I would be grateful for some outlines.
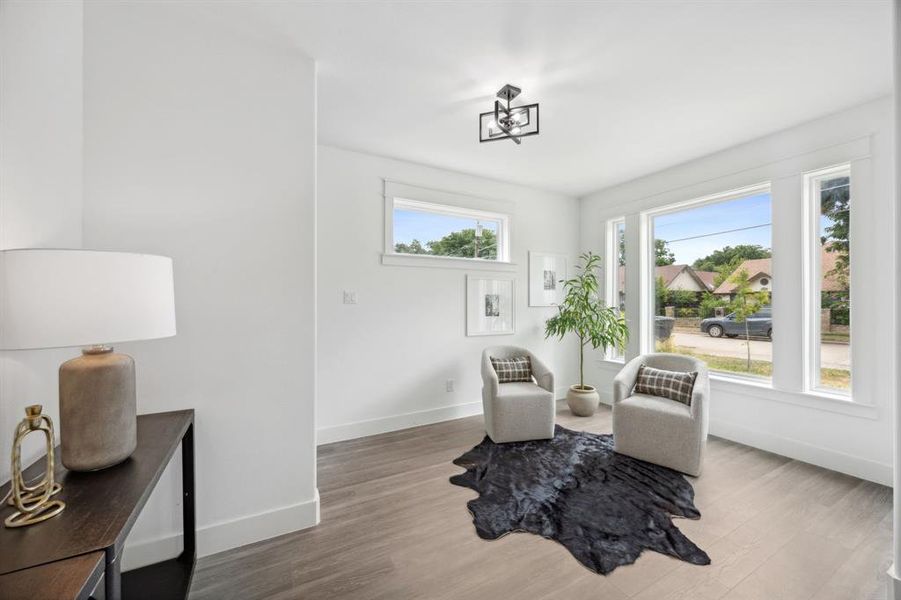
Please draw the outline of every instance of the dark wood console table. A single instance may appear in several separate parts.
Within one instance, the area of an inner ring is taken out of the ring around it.
[[[196,543],[193,426],[194,410],[183,410],[137,416],[138,445],[132,456],[121,464],[101,471],[86,473],[69,472],[58,463],[56,475],[63,488],[57,497],[67,503],[66,509],[59,515],[41,523],[27,527],[10,529],[0,525],[0,598],[14,600],[18,598],[102,598],[106,600],[167,599],[183,599],[187,597],[195,564]],[[121,556],[125,540],[164,470],[180,444],[182,448],[182,470],[184,549],[176,558],[121,574]],[[44,464],[42,458],[25,471],[26,480],[39,476]],[[0,521],[12,511],[12,507],[3,506],[0,510]],[[0,497],[4,496],[10,487],[8,483],[0,488]],[[102,553],[102,568],[97,569],[97,552]]]

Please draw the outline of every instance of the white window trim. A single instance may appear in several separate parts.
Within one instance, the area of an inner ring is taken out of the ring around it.
[[[647,327],[647,316],[651,311],[646,302],[647,290],[636,288],[645,287],[647,232],[646,211],[653,211],[662,206],[670,207],[688,197],[700,198],[705,194],[762,181],[772,182],[774,230],[775,237],[778,217],[785,217],[787,204],[797,200],[797,214],[787,221],[797,225],[801,235],[780,245],[779,254],[784,253],[798,289],[797,311],[777,315],[795,321],[798,332],[789,345],[791,376],[779,375],[778,363],[774,365],[774,384],[767,385],[720,376],[717,372],[711,372],[711,387],[715,397],[722,392],[820,411],[873,420],[885,418],[884,394],[875,390],[871,378],[859,374],[854,383],[853,399],[804,390],[804,365],[798,364],[805,353],[803,302],[803,279],[804,229],[803,174],[826,166],[851,163],[854,192],[856,200],[871,198],[874,176],[871,163],[872,134],[867,134],[839,143],[797,152],[783,158],[759,163],[698,182],[675,186],[636,198],[627,194],[619,200],[606,203],[598,214],[597,227],[602,228],[607,219],[625,214],[629,233],[627,245],[627,278],[630,295],[630,331],[634,334],[630,340],[626,360],[648,351],[643,332]],[[874,335],[869,316],[859,312],[853,318],[857,327],[862,319],[868,319],[868,324],[859,326],[853,353],[861,353],[863,342],[871,342]],[[615,377],[623,363],[601,360],[599,366],[609,378]],[[852,247],[859,247],[865,235],[853,235],[862,224],[859,219],[852,223]],[[870,372],[874,366],[857,360],[856,370]],[[863,277],[859,268],[852,271],[852,279]],[[601,390],[603,400],[609,402],[610,392]],[[866,254],[852,250],[858,261]],[[774,251],[779,240],[774,237]],[[778,326],[783,329],[788,326],[783,323]]]
[[[700,207],[707,205],[734,200],[761,193],[772,193],[772,183],[768,181],[674,203],[641,212],[643,225],[642,256],[642,330],[642,353],[655,352],[655,283],[654,279],[655,253],[654,243],[655,237],[653,225],[655,217]],[[725,371],[711,370],[711,376],[724,381],[773,389],[773,377],[767,378],[750,375],[733,374]],[[773,324],[775,330],[777,323],[777,313],[773,310]],[[774,338],[773,344],[779,342]]]
[[[625,228],[625,216],[607,220],[605,234],[606,238],[605,259],[606,264],[605,289],[605,301],[608,306],[619,307],[618,298],[619,293],[618,284],[618,273],[619,269],[618,258],[619,254],[617,234],[617,229],[620,224]],[[608,348],[605,354],[605,360],[618,363],[625,363],[625,351],[618,354],[614,348]]]
[[[717,193],[707,195],[692,199],[668,204],[660,207],[649,209],[641,213],[650,219],[665,214],[679,212],[689,209],[697,208],[701,206],[739,199],[745,197],[759,193],[771,193],[772,185],[770,181],[766,181]],[[650,237],[651,243],[653,243],[653,237]]]
[[[820,195],[817,193],[820,181],[838,176],[851,176],[851,163],[844,163],[804,173],[804,246],[805,250],[803,262],[804,282],[803,300],[804,304],[804,336],[805,340],[804,367],[804,389],[808,393],[843,401],[852,401],[853,379],[853,363],[851,370],[851,390],[844,390],[822,386],[820,382],[820,346],[821,330],[820,317],[822,268],[819,249],[819,239]],[[852,346],[854,342],[853,335],[849,345],[849,353],[853,356]],[[854,182],[853,177],[849,182],[853,189]]]
[[[400,195],[390,194],[386,191],[384,198],[384,247],[381,261],[383,265],[448,268],[502,271],[515,271],[517,265],[510,261],[511,247],[510,224],[511,218],[510,214],[436,202],[419,200]],[[495,260],[460,257],[449,257],[398,253],[394,251],[394,208],[458,217],[469,217],[484,221],[492,221],[498,223],[497,243],[499,257]],[[448,198],[456,195],[428,190],[432,195],[439,194]],[[468,204],[479,203],[478,199],[466,198]]]

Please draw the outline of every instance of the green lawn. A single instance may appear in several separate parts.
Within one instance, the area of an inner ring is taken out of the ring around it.
[[[664,341],[656,341],[656,348],[657,352],[666,352],[692,356],[705,362],[711,370],[769,378],[772,376],[772,363],[767,361],[751,360],[749,371],[746,359],[718,356],[698,353],[689,348],[675,346],[670,338]],[[842,369],[829,369],[823,368],[821,372],[821,384],[825,387],[847,390],[850,385],[850,372]]]
[[[822,341],[827,342],[850,343],[850,336],[848,333],[828,332],[821,333]]]

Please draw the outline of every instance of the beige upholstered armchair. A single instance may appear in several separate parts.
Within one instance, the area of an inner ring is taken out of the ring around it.
[[[627,363],[613,381],[613,426],[615,451],[624,454],[695,476],[701,473],[708,431],[709,375],[705,363],[691,357],[672,354],[653,353],[640,356]],[[650,367],[672,371],[690,372],[697,371],[698,375],[694,384],[690,406],[667,398],[633,393],[639,367],[643,364]]]
[[[485,425],[488,436],[496,443],[554,438],[555,414],[554,375],[536,356],[526,349],[510,346],[487,347],[483,352],[481,370],[483,383],[482,394]],[[509,358],[529,355],[534,382],[500,383],[489,358]]]

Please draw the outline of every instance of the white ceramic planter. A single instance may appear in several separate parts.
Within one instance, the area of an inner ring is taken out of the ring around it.
[[[577,385],[571,385],[566,396],[567,403],[572,413],[578,416],[588,417],[595,413],[599,404],[599,395],[594,387],[586,385],[584,389]]]

